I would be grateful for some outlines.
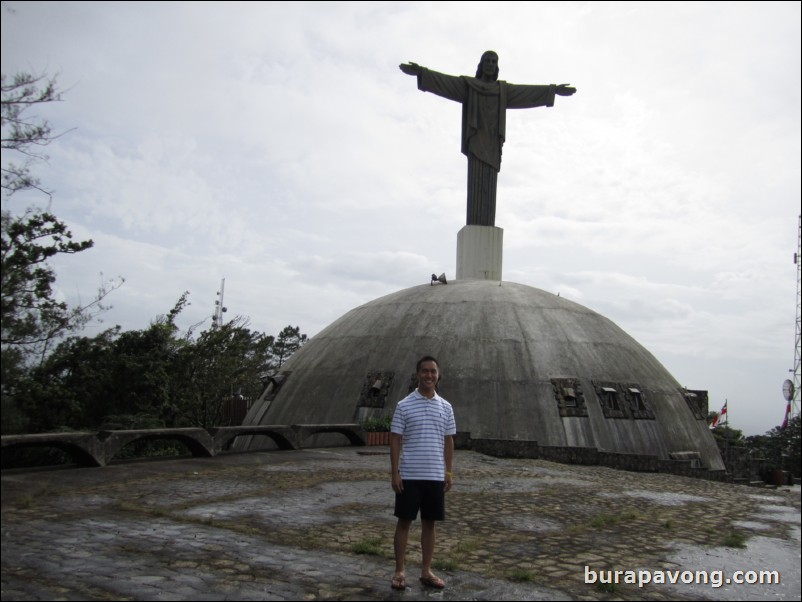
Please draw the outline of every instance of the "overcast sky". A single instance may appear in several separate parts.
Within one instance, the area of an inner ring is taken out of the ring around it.
[[[554,107],[509,111],[495,225],[504,229],[504,280],[531,285],[576,301],[610,318],[652,352],[685,387],[710,390],[711,409],[718,411],[727,399],[732,427],[759,434],[782,422],[785,406],[781,390],[793,364],[798,220],[800,203],[800,3],[533,2],[529,3],[238,3],[6,2],[2,16],[2,71],[57,74],[64,100],[38,110],[63,136],[47,149],[50,161],[35,168],[44,185],[53,190],[52,209],[78,237],[94,239],[94,249],[56,262],[59,290],[71,303],[92,298],[103,275],[127,280],[109,299],[114,308],[87,335],[116,324],[136,330],[170,310],[185,289],[192,303],[178,322],[184,328],[211,317],[223,277],[228,318],[247,315],[254,329],[274,335],[290,323],[311,337],[350,309],[397,290],[428,283],[432,273],[455,277],[456,234],[465,223],[466,158],[460,153],[460,105],[417,90],[415,79],[399,72],[398,63],[412,61],[444,73],[473,75],[483,50],[497,50],[502,79],[521,84],[571,83],[579,89],[575,97],[558,97]],[[15,212],[43,199],[20,195],[2,204]]]

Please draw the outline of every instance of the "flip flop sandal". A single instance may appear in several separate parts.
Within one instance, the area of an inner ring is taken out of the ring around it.
[[[441,579],[437,577],[420,577],[420,582],[425,586],[431,587],[437,589],[445,589],[445,582]]]

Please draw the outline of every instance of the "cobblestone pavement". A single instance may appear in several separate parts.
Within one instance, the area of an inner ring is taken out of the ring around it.
[[[447,495],[447,521],[439,527],[435,558],[436,571],[449,582],[445,592],[424,589],[418,582],[420,547],[410,542],[406,592],[391,591],[393,517],[387,448],[339,448],[224,455],[213,458],[155,461],[33,472],[2,472],[2,600],[541,600],[800,599],[800,487],[766,490],[660,474],[647,474],[529,460],[498,459],[466,451],[456,452],[454,490]],[[609,570],[722,571],[724,580],[736,571],[779,570],[780,585],[695,584],[631,584],[621,572],[618,584],[599,583]],[[747,548],[726,547],[744,538]]]

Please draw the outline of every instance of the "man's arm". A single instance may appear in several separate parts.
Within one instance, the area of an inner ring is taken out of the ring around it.
[[[403,441],[403,436],[396,433],[390,433],[390,440],[391,472],[391,481],[393,489],[396,493],[401,493],[403,490],[403,482],[400,473],[400,454]]]
[[[444,452],[445,468],[446,472],[445,477],[445,492],[449,491],[452,487],[453,481],[452,466],[453,468],[454,442],[454,437],[449,435],[444,437]]]

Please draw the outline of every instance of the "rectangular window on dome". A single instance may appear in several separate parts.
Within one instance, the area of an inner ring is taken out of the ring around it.
[[[624,398],[625,404],[628,408],[631,418],[637,420],[654,420],[656,416],[650,407],[650,403],[648,397],[650,393],[637,383],[622,383],[622,388],[624,391]]]
[[[698,420],[706,420],[708,412],[708,392],[705,390],[694,390],[680,389],[680,392],[685,400],[694,417]]]
[[[626,419],[630,418],[629,412],[625,403],[628,393],[626,388],[621,387],[619,383],[608,381],[592,381],[599,405],[606,419]]]
[[[608,387],[602,387],[602,391],[604,392],[604,397],[608,408],[613,411],[619,411],[620,407],[618,402],[617,393],[616,389]]]
[[[554,398],[557,403],[561,418],[588,417],[588,412],[584,396],[582,390],[582,386],[578,380],[574,378],[550,378],[553,390]]]
[[[630,388],[629,391],[632,402],[633,410],[641,412],[645,411],[646,409],[641,392],[637,389],[633,388]]]

